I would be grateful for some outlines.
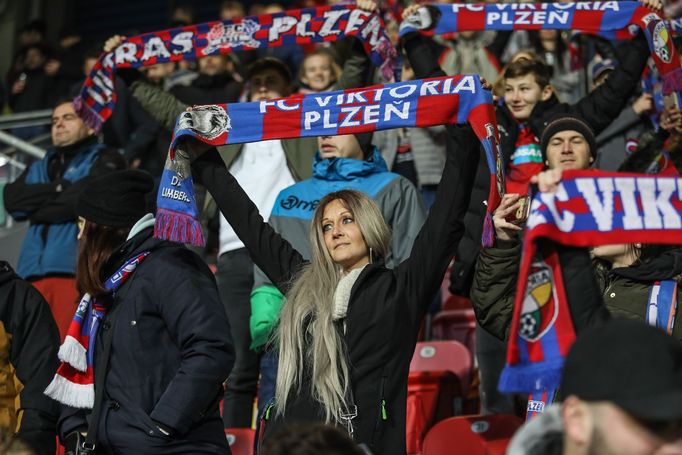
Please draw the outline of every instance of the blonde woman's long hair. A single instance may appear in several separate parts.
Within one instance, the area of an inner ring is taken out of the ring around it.
[[[391,235],[390,230],[376,204],[362,192],[351,190],[344,190],[326,195],[320,202],[314,214],[310,230],[310,240],[312,248],[312,259],[294,278],[281,313],[279,325],[274,340],[279,343],[279,359],[276,386],[276,413],[283,417],[290,394],[300,394],[305,374],[311,374],[311,396],[321,404],[325,414],[325,422],[341,422],[340,415],[341,409],[347,409],[346,396],[349,386],[349,367],[344,341],[341,335],[335,328],[332,316],[335,289],[342,276],[342,268],[334,262],[327,249],[322,228],[322,221],[326,205],[338,199],[352,214],[371,255],[370,260],[387,256]]]

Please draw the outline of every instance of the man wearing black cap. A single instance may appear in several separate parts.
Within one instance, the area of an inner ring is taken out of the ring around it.
[[[571,349],[566,360],[561,388],[563,403],[551,406],[543,414],[524,426],[513,439],[507,453],[511,455],[612,455],[682,455],[682,344],[659,329],[648,326],[642,322],[626,320],[613,320],[580,335]]]
[[[199,256],[182,245],[153,238],[154,217],[147,209],[146,200],[154,186],[152,177],[144,172],[131,170],[115,172],[93,180],[83,191],[76,205],[80,228],[77,278],[79,289],[91,296],[84,304],[93,306],[87,311],[99,311],[98,324],[86,330],[95,343],[85,348],[88,356],[93,355],[94,383],[94,399],[82,399],[82,383],[73,388],[60,369],[45,393],[65,405],[58,427],[60,436],[72,449],[83,432],[97,447],[97,453],[196,454],[229,454],[218,407],[223,383],[231,370],[234,358],[229,324],[221,303],[213,274]]]

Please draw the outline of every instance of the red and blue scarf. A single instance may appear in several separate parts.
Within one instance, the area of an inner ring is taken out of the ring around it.
[[[110,298],[92,298],[87,292],[81,300],[58,354],[61,363],[53,379],[44,392],[48,396],[61,403],[72,407],[92,409],[94,402],[94,356],[96,339],[99,327],[109,308]],[[113,294],[132,274],[140,263],[146,258],[149,252],[142,252],[124,263],[115,273],[106,280],[103,286],[109,292]]]
[[[264,15],[245,17],[227,21],[216,21],[155,32],[148,33],[127,39],[114,50],[101,56],[86,79],[75,103],[78,114],[91,127],[98,131],[111,114],[116,100],[113,78],[116,68],[136,68],[174,61],[193,60],[207,56],[287,45],[299,45],[341,40],[347,36],[354,36],[361,41],[369,57],[380,70],[385,80],[391,80],[396,52],[384,31],[384,25],[380,16],[348,5],[336,5],[288,11]]]
[[[524,239],[524,244],[507,355],[507,364],[501,376],[499,385],[500,391],[530,393],[540,402],[542,395],[552,397],[552,391],[558,388],[565,357],[575,338],[575,333],[569,310],[557,254],[552,246],[554,242],[572,246],[589,247],[606,244],[633,243],[650,243],[652,239],[661,244],[679,244],[682,237],[682,179],[641,174],[614,173],[595,171],[565,171],[556,193],[538,193],[533,200]],[[541,408],[534,403],[534,409]]]
[[[597,34],[608,39],[630,39],[633,35],[632,25],[641,28],[644,32],[648,41],[654,61],[663,79],[663,93],[667,95],[682,90],[682,71],[668,22],[664,21],[658,14],[634,1],[606,1],[600,2],[556,3],[527,3],[491,4],[487,3],[469,4],[465,3],[429,5],[414,15],[405,19],[400,27],[400,36],[416,31],[428,35],[439,35],[468,30],[536,30],[540,29],[579,30],[586,33]]]
[[[178,118],[173,139],[158,193],[155,237],[197,245],[203,244],[189,165],[189,157],[178,145],[182,139],[193,138],[214,146],[277,139],[353,134],[398,128],[424,127],[437,125],[469,123],[484,146],[490,171],[491,182],[483,244],[491,245],[493,231],[489,213],[497,207],[504,190],[504,179],[500,155],[499,139],[491,93],[482,87],[477,75],[460,75],[373,86],[364,88],[304,95],[300,94],[286,98],[255,102],[220,105],[200,106],[182,113]]]

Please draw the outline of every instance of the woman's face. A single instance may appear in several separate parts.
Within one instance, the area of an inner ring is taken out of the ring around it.
[[[304,71],[303,72],[302,82],[308,85],[313,91],[323,91],[330,87],[334,81],[332,62],[329,57],[322,55],[313,55],[305,60],[303,64]]]
[[[328,203],[324,210],[321,229],[322,228],[325,244],[330,255],[335,263],[341,265],[346,272],[358,267],[365,265],[369,262],[368,248],[366,244],[363,236],[355,220],[354,216],[341,200],[337,199]]]
[[[612,264],[616,263],[620,265],[630,265],[637,259],[633,253],[633,249],[627,244],[610,244],[606,245],[602,245],[595,247],[592,251],[593,256],[604,260]]]

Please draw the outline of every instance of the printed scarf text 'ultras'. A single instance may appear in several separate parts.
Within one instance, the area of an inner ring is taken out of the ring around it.
[[[499,386],[501,391],[530,393],[535,395],[558,388],[565,357],[575,338],[575,332],[569,309],[557,253],[553,246],[554,242],[577,247],[591,247],[604,244],[647,243],[679,244],[682,237],[682,180],[678,177],[659,177],[643,174],[632,174],[589,171],[565,171],[556,193],[538,193],[533,200],[524,239],[523,251],[516,293],[513,319],[507,354],[507,365],[503,371]]]
[[[61,403],[72,407],[89,409],[93,407],[95,395],[94,386],[94,362],[95,344],[100,323],[106,315],[111,297],[107,296],[103,298],[92,298],[89,294],[85,294],[81,300],[58,353],[61,363],[53,379],[44,392],[48,396]],[[104,284],[104,288],[113,294],[133,273],[139,264],[148,256],[149,252],[143,252],[126,261]]]
[[[552,3],[466,4],[461,3],[455,4],[428,5],[404,20],[400,27],[400,36],[416,31],[429,35],[438,35],[461,31],[496,30],[534,30],[543,29],[578,30],[586,33],[597,34],[608,39],[628,39],[632,37],[634,30],[632,26],[641,28],[647,38],[653,59],[663,80],[663,94],[667,95],[682,90],[682,72],[669,25],[658,14],[634,1],[606,1],[601,2]]]
[[[497,206],[504,191],[504,178],[500,164],[499,138],[490,91],[484,89],[477,75],[458,75],[315,94],[290,96],[286,98],[256,102],[196,107],[181,114],[177,120],[174,135],[158,193],[155,237],[184,243],[203,244],[190,170],[188,154],[177,146],[189,137],[213,145],[219,145],[256,142],[265,140],[352,134],[398,128],[423,127],[447,124],[470,124],[484,146],[490,171],[491,182],[483,241],[485,245],[491,245],[493,232],[490,215]]]
[[[174,61],[193,60],[207,56],[287,45],[297,45],[341,40],[347,36],[353,36],[360,40],[372,62],[379,68],[385,80],[391,80],[396,52],[385,33],[380,16],[348,5],[336,5],[287,11],[226,21],[216,21],[149,33],[129,38],[112,51],[101,56],[86,79],[79,95],[74,102],[77,112],[87,125],[96,130],[110,117],[116,100],[114,85],[114,73],[117,68],[136,68]]]

